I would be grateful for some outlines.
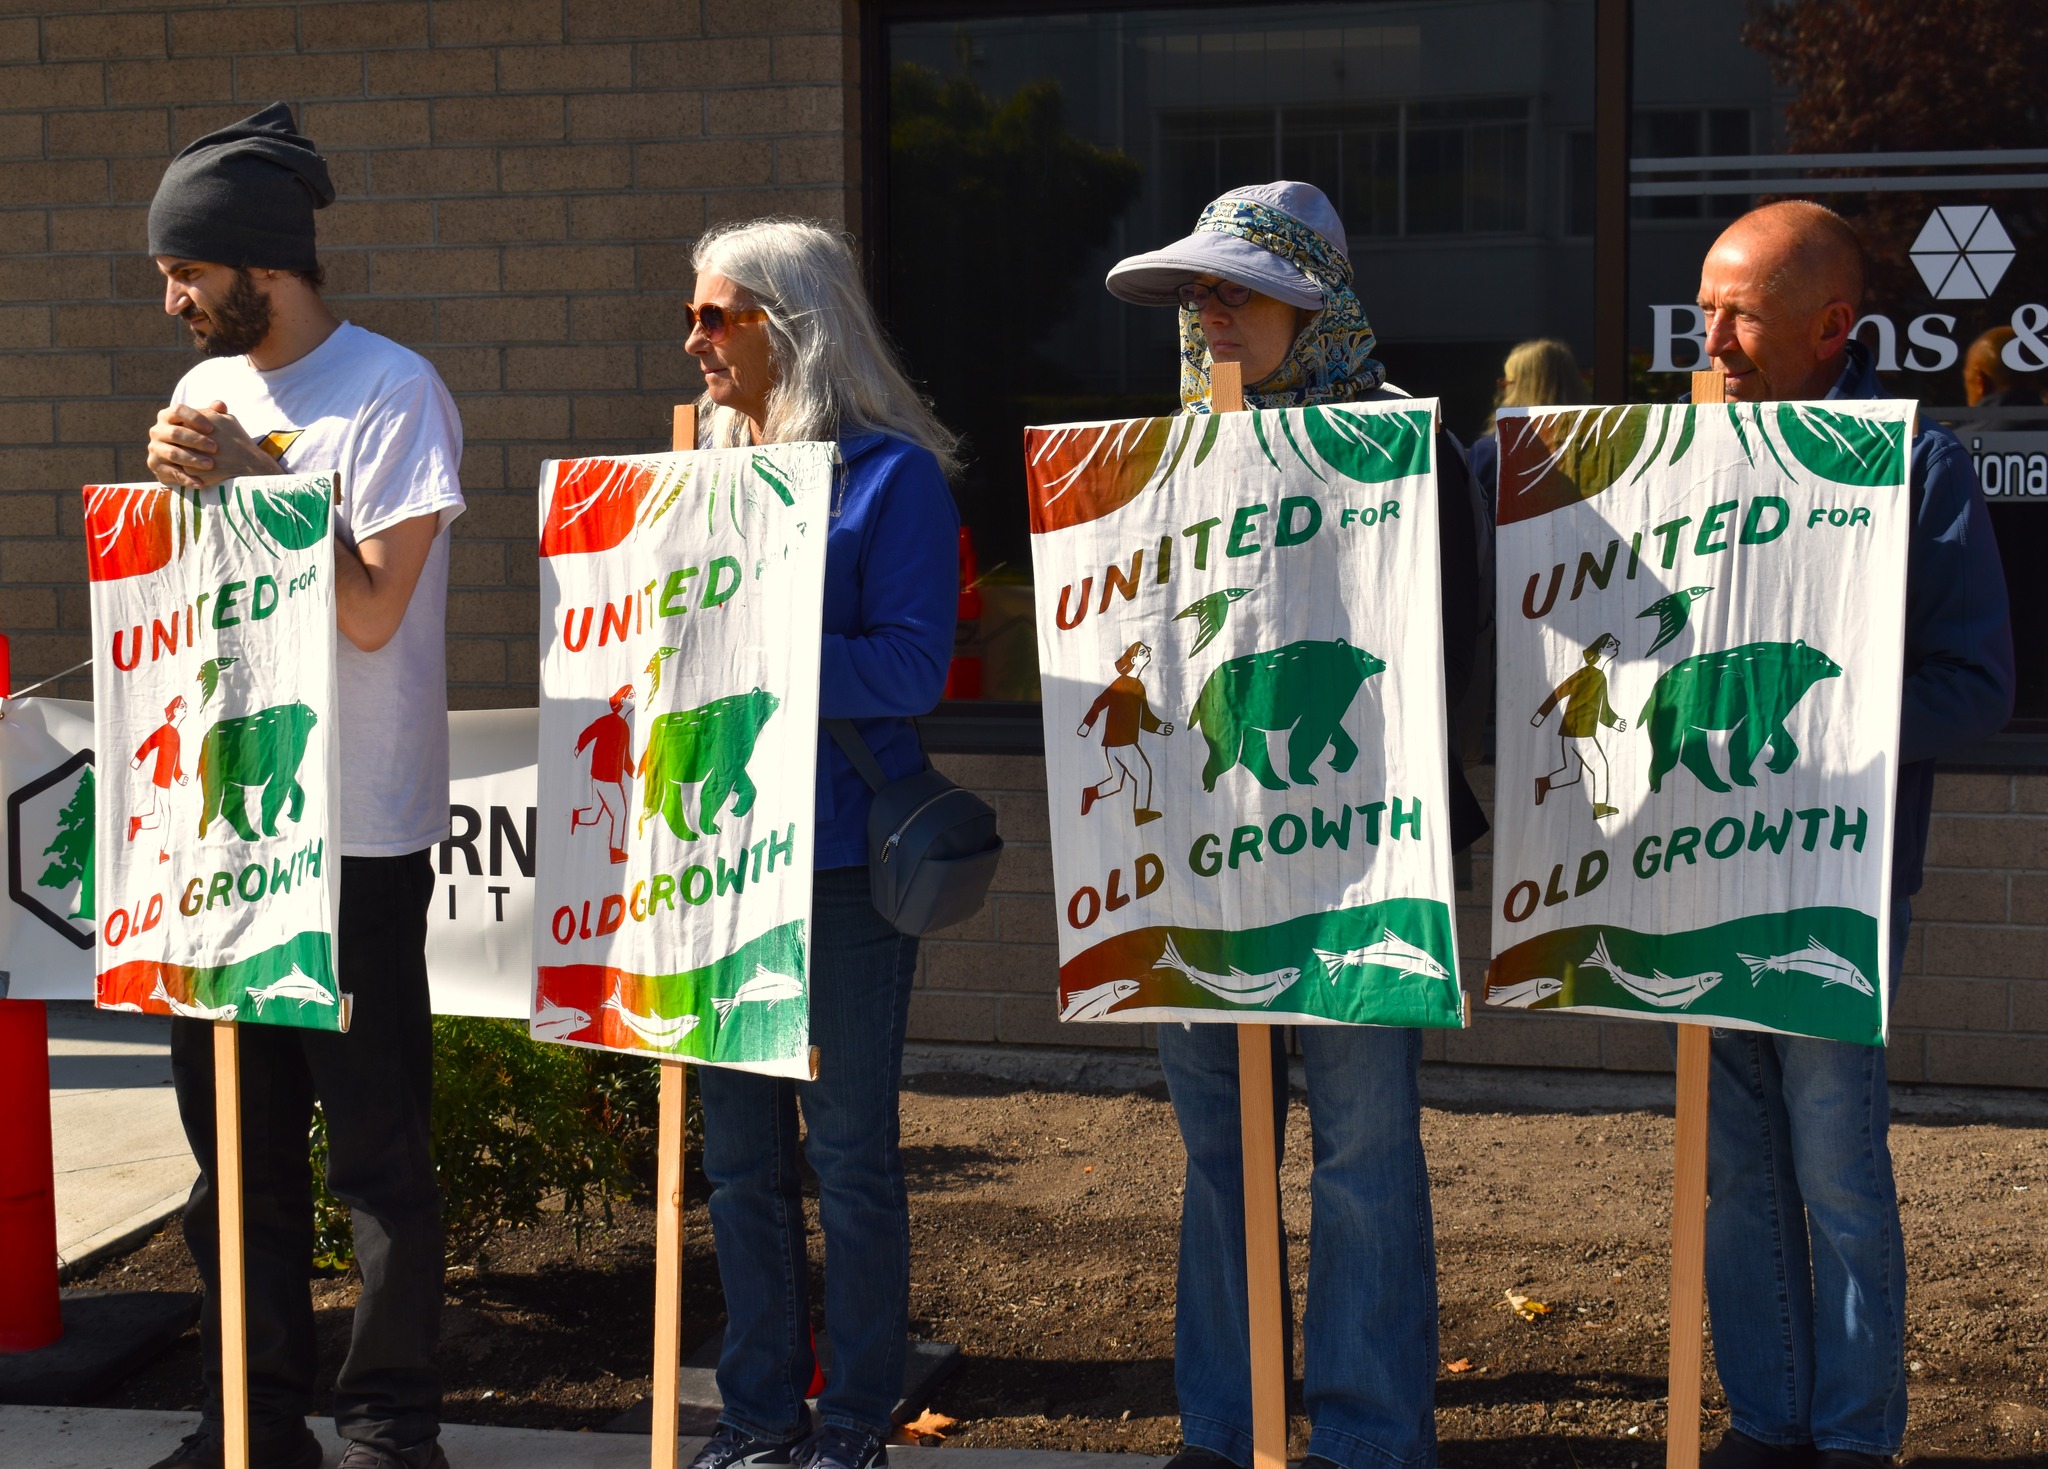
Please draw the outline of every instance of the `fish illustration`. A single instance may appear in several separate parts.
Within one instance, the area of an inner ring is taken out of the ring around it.
[[[530,1033],[537,1038],[558,1041],[587,1028],[591,1019],[589,1014],[577,1008],[558,1004],[550,1000],[530,1020]]]
[[[1645,1003],[1667,1009],[1686,1007],[1719,984],[1724,976],[1714,970],[1677,978],[1655,969],[1649,978],[1633,974],[1619,968],[1610,958],[1603,932],[1597,939],[1594,951],[1580,966],[1605,969],[1618,985]]]
[[[1492,987],[1487,990],[1485,1000],[1486,1005],[1516,1008],[1528,1008],[1559,993],[1563,987],[1562,982],[1557,978],[1536,977],[1510,984]]]
[[[1751,969],[1753,987],[1767,972],[1805,973],[1821,978],[1823,988],[1837,984],[1846,985],[1867,996],[1874,996],[1874,987],[1855,964],[1833,952],[1817,939],[1810,936],[1805,947],[1790,953],[1767,957],[1759,957],[1738,953],[1738,958]]]
[[[658,1049],[672,1049],[699,1023],[700,1018],[695,1012],[672,1018],[639,1014],[626,1008],[615,993],[603,1002],[602,1009],[615,1011],[626,1026],[649,1045]]]
[[[1340,969],[1355,967],[1375,966],[1399,970],[1404,976],[1425,975],[1434,979],[1449,980],[1449,972],[1427,951],[1402,939],[1389,928],[1383,928],[1382,937],[1376,943],[1342,952],[1335,952],[1311,948],[1335,985]]]
[[[1655,615],[1659,620],[1658,635],[1645,654],[1652,654],[1673,640],[1686,626],[1692,604],[1709,593],[1713,588],[1704,586],[1686,588],[1657,600],[1637,614],[1638,619]]]
[[[218,688],[222,673],[239,661],[236,657],[219,657],[203,662],[198,669],[197,679],[202,689],[202,711]]]
[[[803,981],[793,976],[768,970],[764,965],[757,962],[754,974],[730,997],[714,998],[713,1005],[720,1019],[726,1019],[737,1005],[750,1003],[772,1004],[782,1000],[801,997],[805,993]]]
[[[1101,1019],[1141,989],[1140,982],[1134,979],[1124,978],[1105,982],[1072,994],[1062,1008],[1059,1017],[1062,1021],[1080,1021]]]
[[[98,1006],[101,1010],[143,1013],[143,1007],[135,1002],[126,1001]]]
[[[255,1002],[258,1017],[262,1014],[265,1003],[273,999],[298,1001],[302,1010],[309,1002],[330,1006],[336,1004],[333,995],[316,980],[305,974],[295,962],[289,973],[267,986],[248,988],[248,997]]]
[[[187,1018],[215,1021],[235,1019],[238,1007],[233,1004],[213,1007],[183,1003],[169,994],[160,973],[150,998],[163,1004],[176,1015]]]
[[[1181,956],[1171,936],[1166,939],[1162,955],[1153,968],[1177,970],[1191,981],[1230,1002],[1243,1005],[1260,1005],[1271,1001],[1295,983],[1301,975],[1298,967],[1284,967],[1260,974],[1248,974],[1233,966],[1226,975],[1213,974],[1195,968]]]
[[[1250,594],[1251,588],[1232,588],[1222,589],[1204,596],[1176,614],[1174,620],[1180,620],[1192,617],[1197,620],[1198,636],[1189,650],[1190,657],[1201,651],[1219,634],[1225,624],[1231,603]]]
[[[647,697],[651,701],[660,688],[662,664],[679,650],[670,646],[661,646],[657,650],[644,671],[651,679]]]

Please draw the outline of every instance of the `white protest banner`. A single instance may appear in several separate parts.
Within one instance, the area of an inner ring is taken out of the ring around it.
[[[93,857],[94,785],[92,705],[84,701],[31,699],[6,700],[0,722],[0,792],[5,795],[7,902],[0,906],[0,972],[6,975],[5,997],[32,1000],[78,1000],[92,998],[96,901]]]
[[[795,443],[639,457],[547,462],[540,477],[541,679],[532,1034],[549,1039],[807,1078],[809,937],[824,559],[836,446]]]
[[[1499,670],[1494,946],[1486,1003],[1697,1022],[1878,1044],[1886,1037],[1892,805],[1897,765],[1908,517],[1906,436],[1914,405],[1897,401],[1503,410],[1497,420],[1502,454],[1497,542]]]
[[[430,907],[426,952],[434,1014],[526,1018],[530,1011],[533,983],[532,945],[538,709],[454,711],[449,714],[451,835],[436,848],[437,894]]]
[[[1036,428],[1026,433],[1064,1019],[1460,1026],[1447,803],[1448,747],[1440,633],[1434,400],[1415,400]]]
[[[301,475],[232,480],[202,492],[154,486],[88,486],[84,493],[94,648],[94,743],[103,777],[95,782],[96,999],[101,1007],[345,1031],[349,999],[336,989],[334,936],[340,898],[335,822],[338,782],[331,476]]]

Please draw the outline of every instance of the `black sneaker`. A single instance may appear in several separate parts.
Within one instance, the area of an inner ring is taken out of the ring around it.
[[[797,1452],[793,1462],[797,1469],[885,1469],[888,1464],[885,1439],[873,1433],[827,1424],[806,1441]]]
[[[1700,1469],[1817,1469],[1817,1451],[1812,1445],[1782,1446],[1767,1444],[1731,1428],[1713,1449],[1700,1458]]]
[[[1221,1454],[1203,1447],[1188,1446],[1170,1460],[1164,1469],[1244,1469]],[[1303,1469],[1309,1469],[1305,1461]]]
[[[320,1469],[324,1455],[319,1442],[309,1429],[301,1428],[301,1436],[283,1444],[269,1445],[251,1444],[251,1463],[254,1469]],[[186,1436],[171,1454],[152,1465],[149,1469],[223,1469],[224,1450],[217,1426],[203,1423],[196,1431]]]
[[[449,1463],[436,1438],[397,1453],[368,1443],[348,1442],[336,1469],[449,1469]],[[311,1469],[318,1469],[320,1460],[316,1458]]]
[[[752,1437],[729,1425],[721,1423],[712,1437],[691,1462],[690,1469],[747,1469],[751,1466],[786,1466],[792,1464],[794,1453],[806,1442],[804,1434],[782,1441]]]

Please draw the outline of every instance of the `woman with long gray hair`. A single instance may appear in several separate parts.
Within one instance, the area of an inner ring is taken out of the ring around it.
[[[872,792],[838,747],[820,732],[811,971],[811,1039],[822,1055],[818,1079],[803,1083],[712,1067],[700,1071],[711,1214],[729,1319],[717,1377],[724,1404],[719,1427],[692,1469],[795,1464],[807,1469],[863,1469],[883,1463],[908,1337],[909,1240],[907,1198],[898,1143],[898,1087],[917,939],[898,933],[870,903],[865,832]],[[845,238],[811,222],[769,219],[721,228],[699,240],[685,347],[704,369],[703,434],[707,446],[836,439],[844,460],[828,528],[820,696],[821,716],[851,720],[890,780],[920,769],[924,757],[909,717],[929,710],[941,696],[953,642],[957,601],[957,510],[945,480],[958,443],[915,392],[878,326]],[[824,1331],[833,1360],[812,1434],[805,1402],[814,1366],[798,1132],[799,1112],[808,1134],[803,1149],[819,1179],[819,1216],[826,1246]]]

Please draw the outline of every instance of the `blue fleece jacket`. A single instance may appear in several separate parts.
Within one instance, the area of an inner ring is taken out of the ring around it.
[[[1919,891],[1929,826],[1936,759],[1954,756],[1999,731],[2012,715],[2015,666],[2003,570],[1984,498],[1966,451],[1951,430],[1922,416],[1913,446],[1908,490],[1912,524],[1908,553],[1905,652],[1893,870],[1894,897],[1903,898]],[[1852,340],[1842,374],[1827,396],[1831,399],[1887,397],[1865,346]]]
[[[909,718],[930,711],[942,694],[953,646],[958,602],[958,510],[938,463],[930,451],[895,437],[872,432],[840,440],[845,467],[836,477],[827,543],[820,686],[821,717],[853,719],[888,778],[896,780],[921,768],[925,757]],[[873,794],[828,734],[820,729],[817,773],[817,849],[813,866],[819,869],[866,865],[866,825]]]

